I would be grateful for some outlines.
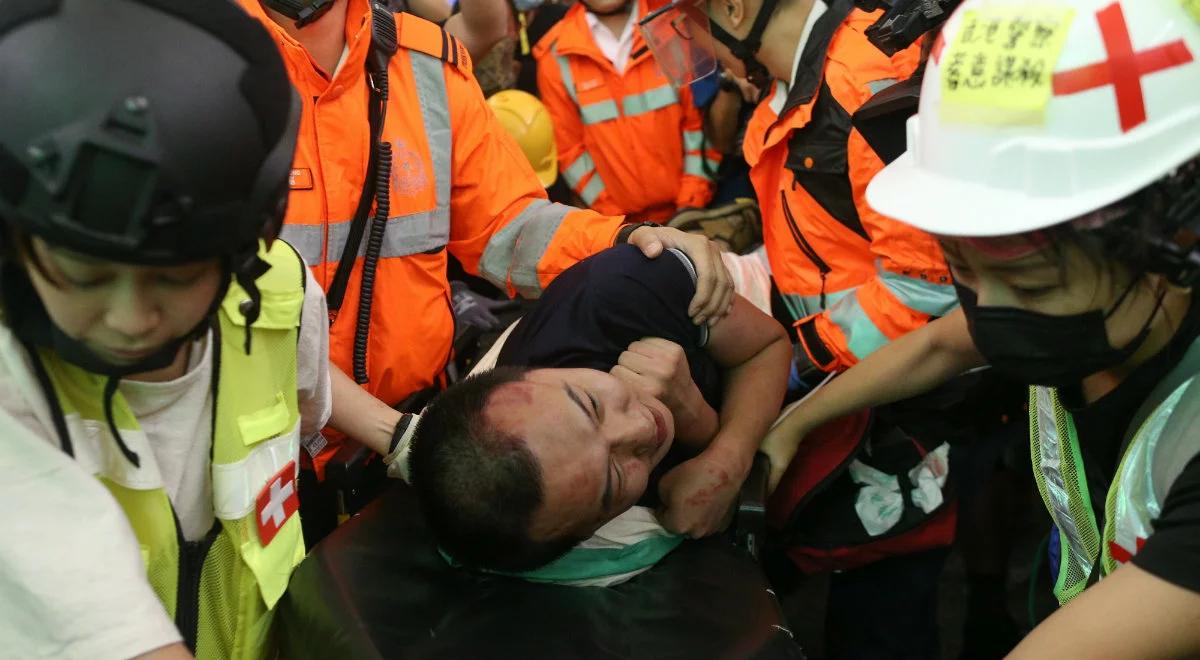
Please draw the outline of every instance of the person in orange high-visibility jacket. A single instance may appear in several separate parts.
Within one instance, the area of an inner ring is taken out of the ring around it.
[[[622,220],[549,202],[529,164],[491,112],[471,74],[470,59],[460,43],[433,24],[408,14],[395,14],[398,48],[388,66],[389,99],[381,138],[391,145],[390,206],[374,283],[366,358],[367,381],[361,390],[345,374],[350,374],[363,269],[362,247],[349,279],[340,313],[331,316],[330,332],[334,409],[327,432],[328,446],[307,446],[318,478],[343,437],[337,430],[385,454],[400,413],[390,409],[414,393],[437,384],[450,357],[454,326],[446,268],[451,254],[469,271],[482,275],[512,295],[537,296],[550,279],[579,260],[624,239],[650,253],[675,245],[697,258],[708,278],[691,308],[700,321],[723,315],[733,295],[715,248],[657,227],[633,228]],[[237,0],[268,29],[303,100],[300,132],[291,174],[289,203],[282,233],[311,266],[317,281],[328,291],[343,252],[364,183],[370,149],[366,60],[370,47],[372,16],[368,0],[340,1],[301,28],[296,25],[294,4],[267,0]]]
[[[877,92],[912,75],[919,61],[920,43],[887,58],[863,34],[879,15],[855,9],[852,0],[835,0],[828,5],[816,0],[809,18],[807,43],[801,45],[791,85],[775,80],[773,92],[758,106],[747,128],[743,148],[763,211],[764,240],[774,281],[797,331],[799,363],[807,360],[824,372],[845,370],[889,342],[952,310],[958,302],[938,243],[932,236],[874,211],[865,201],[866,186],[884,164],[851,123],[852,114]]]
[[[701,116],[687,87],[676,90],[663,75],[636,28],[618,38],[629,39],[627,61],[623,52],[614,64],[602,51],[592,31],[606,29],[588,5],[613,4],[614,0],[588,0],[575,5],[534,47],[540,95],[554,121],[560,171],[568,184],[590,208],[606,214],[627,214],[640,220],[664,222],[680,209],[706,207],[713,195],[713,179],[721,156],[705,143]],[[646,0],[626,3],[630,22],[647,13]]]

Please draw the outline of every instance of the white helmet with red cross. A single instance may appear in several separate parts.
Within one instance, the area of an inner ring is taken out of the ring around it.
[[[919,112],[908,124],[908,152],[881,172],[869,185],[867,199],[876,210],[932,233],[959,236],[991,236],[1015,234],[1046,228],[1100,209],[1151,184],[1200,154],[1200,0],[965,0],[934,44],[923,83]]]

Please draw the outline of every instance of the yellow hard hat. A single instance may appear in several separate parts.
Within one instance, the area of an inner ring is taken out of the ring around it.
[[[487,100],[502,126],[516,141],[533,168],[543,186],[547,188],[553,184],[557,177],[557,153],[552,120],[546,108],[538,98],[521,90],[505,90],[493,94]]]

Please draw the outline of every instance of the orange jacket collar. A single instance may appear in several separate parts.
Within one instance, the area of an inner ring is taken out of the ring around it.
[[[828,10],[817,20],[803,53],[793,81],[789,88],[785,103],[766,134],[763,149],[768,148],[797,129],[804,127],[811,119],[811,106],[825,76],[825,69],[831,45],[836,34],[844,28],[856,32],[868,48],[873,46],[868,43],[864,32],[878,17],[880,11],[869,13],[856,9],[854,0],[831,0]],[[768,106],[773,94],[768,96],[761,102],[761,106]],[[759,111],[770,111],[769,107],[760,107]]]
[[[600,51],[592,35],[592,31],[586,20],[586,7],[580,2],[569,9],[567,13],[556,27],[538,43],[552,45],[560,55],[579,55],[586,56],[601,62],[608,61]],[[630,58],[626,69],[652,55],[646,46],[640,30],[635,24]],[[639,17],[644,17],[648,12],[648,0],[638,0],[636,10]]]
[[[339,72],[339,76],[351,72],[357,77],[363,69],[370,44],[370,0],[347,0],[346,9],[345,38],[349,53]],[[235,0],[250,15],[260,20],[275,41],[281,45],[283,53],[290,59],[298,57],[302,54],[309,60],[315,74],[319,69],[303,46],[268,15],[259,0]]]

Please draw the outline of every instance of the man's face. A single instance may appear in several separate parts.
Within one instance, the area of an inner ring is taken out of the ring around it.
[[[542,369],[529,372],[523,381],[504,385],[490,395],[485,412],[487,422],[523,439],[542,469],[544,502],[534,518],[530,535],[539,540],[567,534],[586,536],[637,502],[645,490],[651,470],[662,460],[672,444],[674,433],[673,418],[665,405],[656,399],[639,394],[609,373],[588,369]]]

